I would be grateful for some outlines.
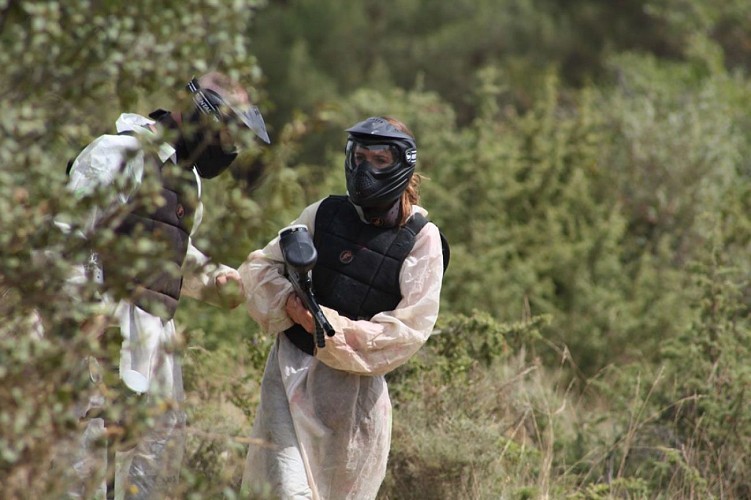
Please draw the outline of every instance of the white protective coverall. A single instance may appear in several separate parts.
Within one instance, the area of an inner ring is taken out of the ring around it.
[[[147,402],[165,398],[179,404],[184,400],[181,366],[173,347],[178,341],[174,320],[165,321],[124,300],[116,302],[105,296],[103,300],[103,312],[117,318],[123,339],[118,370],[123,383],[136,393],[146,392]],[[134,449],[117,454],[115,490],[117,498],[127,497],[146,498],[153,496],[156,488],[165,488],[165,483],[177,478],[183,453],[185,416],[182,410],[172,408],[164,412],[155,424],[139,441]],[[117,132],[132,131],[137,135],[103,135],[89,144],[76,159],[71,170],[68,187],[79,197],[99,186],[111,185],[117,176],[127,176],[136,190],[141,181],[144,169],[144,156],[137,134],[155,134],[149,127],[155,121],[139,115],[126,113],[117,118],[116,126]],[[105,433],[103,418],[93,418],[88,421],[81,439],[81,447],[74,460],[74,475],[78,483],[69,494],[75,498],[90,490],[95,482],[96,496],[104,495],[106,488],[104,480],[107,457],[106,449],[96,443]],[[228,266],[208,264],[208,258],[193,246],[190,242],[187,259],[193,260],[200,272],[185,274],[180,294],[206,301],[213,291],[216,298],[215,277],[232,270]],[[164,162],[176,162],[175,149],[164,142],[159,149],[159,159]],[[104,404],[103,398],[94,396],[78,414],[83,418],[88,411]],[[112,204],[126,203],[132,193],[112,192]],[[198,201],[191,234],[195,233],[202,217],[202,204]],[[93,227],[102,209],[96,209],[87,222]],[[83,265],[71,281],[86,279]],[[195,171],[200,200],[201,179]]]
[[[369,320],[352,320],[325,306],[321,308],[337,334],[326,338],[326,345],[311,356],[298,349],[282,332],[294,324],[285,312],[285,302],[294,289],[283,275],[283,262],[277,236],[263,249],[252,252],[238,270],[243,280],[249,313],[266,332],[278,335],[268,358],[261,389],[261,398],[251,437],[268,442],[270,446],[250,446],[243,478],[243,489],[253,491],[269,491],[283,499],[374,499],[385,476],[391,433],[391,404],[384,375],[409,360],[429,338],[437,318],[443,270],[441,239],[437,226],[429,222],[417,235],[414,247],[402,265],[399,280],[402,298],[395,310],[378,313]],[[293,224],[304,224],[312,234],[319,201],[305,209]],[[413,212],[427,213],[422,207],[414,207]]]

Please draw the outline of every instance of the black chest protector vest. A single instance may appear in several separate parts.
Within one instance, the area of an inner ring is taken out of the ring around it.
[[[399,281],[400,270],[404,261],[414,246],[416,236],[428,221],[420,214],[413,215],[405,226],[392,228],[383,228],[364,223],[346,196],[330,196],[321,203],[317,212],[315,222],[314,242],[319,257],[312,272],[313,288],[319,304],[336,310],[342,315],[354,320],[369,319],[378,312],[394,310],[402,298]],[[310,355],[314,352],[313,336],[309,334],[299,325],[295,325],[285,332],[295,345]]]
[[[165,320],[172,319],[176,311],[180,295],[182,280],[181,268],[187,254],[190,233],[196,208],[198,186],[193,172],[177,166],[171,162],[163,163],[154,155],[145,157],[143,180],[157,179],[160,186],[159,193],[162,203],[144,203],[145,195],[139,190],[130,201],[133,208],[115,230],[118,235],[134,238],[144,237],[154,244],[157,250],[145,258],[145,265],[130,269],[121,257],[116,264],[112,261],[114,256],[103,253],[102,262],[106,283],[109,277],[123,282],[123,288],[127,298],[140,308]]]

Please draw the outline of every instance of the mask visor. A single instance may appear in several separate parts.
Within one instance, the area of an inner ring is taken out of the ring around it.
[[[393,171],[400,163],[400,151],[395,145],[378,141],[366,141],[349,139],[345,151],[347,169],[353,170],[364,161],[368,163],[372,166],[371,173],[377,177],[387,175]],[[390,164],[379,164],[377,160],[384,151],[391,159]]]
[[[234,106],[230,105],[230,107],[239,120],[246,126],[252,130],[258,137],[268,144],[270,140],[266,129],[264,120],[258,108],[255,106],[250,105],[243,107]]]
[[[270,143],[270,139],[267,133],[264,120],[258,108],[249,104],[233,104],[228,102],[224,99],[216,92],[210,89],[202,89],[195,78],[188,83],[187,88],[191,93],[197,107],[203,114],[211,116],[218,121],[225,123],[229,123],[236,119],[249,128],[260,138],[266,143]]]

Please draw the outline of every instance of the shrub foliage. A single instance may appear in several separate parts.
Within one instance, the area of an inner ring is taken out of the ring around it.
[[[273,146],[250,146],[230,175],[205,183],[206,218],[194,241],[214,259],[236,266],[314,200],[344,190],[342,163],[343,129],[363,116],[388,113],[406,121],[419,139],[424,205],[451,242],[452,260],[444,281],[439,329],[414,359],[388,376],[395,410],[391,460],[381,498],[747,498],[751,493],[749,390],[751,203],[751,81],[748,77],[748,3],[695,0],[617,2],[528,0],[433,2],[418,0],[349,3],[300,0],[285,2],[108,2],[0,1],[0,135],[0,317],[0,482],[7,497],[57,497],[65,488],[63,475],[50,473],[51,465],[69,457],[80,429],[73,410],[91,391],[84,358],[104,348],[80,328],[98,309],[97,290],[88,283],[70,283],[71,266],[84,262],[92,245],[114,245],[110,229],[91,235],[77,222],[104,193],[76,201],[65,190],[65,163],[91,138],[109,131],[119,111],[147,112],[170,101],[188,77],[214,67],[231,73],[245,83],[268,120]],[[237,497],[263,366],[270,341],[240,308],[230,312],[186,299],[179,310],[189,418],[189,439],[178,496]],[[157,250],[138,238],[116,249],[132,263]],[[55,221],[72,222],[74,232],[61,232]],[[135,413],[146,426],[152,415]]]

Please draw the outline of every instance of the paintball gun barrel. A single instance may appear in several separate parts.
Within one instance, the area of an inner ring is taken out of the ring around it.
[[[317,253],[310,234],[305,225],[294,225],[283,229],[279,233],[279,242],[285,265],[285,272],[286,276],[292,284],[296,293],[315,320],[316,329],[315,334],[315,341],[318,348],[325,348],[325,338],[324,334],[330,337],[334,335],[335,331],[326,318],[313,293],[312,278],[311,272],[317,260]]]

